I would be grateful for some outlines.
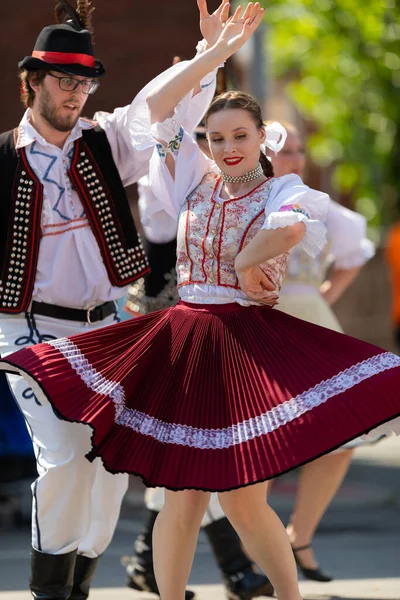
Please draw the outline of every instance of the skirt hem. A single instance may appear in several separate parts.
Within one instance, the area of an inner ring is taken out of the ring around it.
[[[39,388],[42,395],[52,407],[55,414],[58,418],[66,422],[78,424],[83,424],[90,427],[92,431],[91,438],[91,444],[92,448],[84,457],[91,463],[97,458],[101,460],[105,470],[112,475],[123,474],[133,475],[139,477],[147,488],[155,488],[159,487],[172,491],[182,491],[189,490],[207,492],[217,492],[222,493],[232,491],[271,480],[303,466],[341,448],[353,440],[400,416],[400,412],[389,417],[375,424],[371,427],[364,429],[335,445],[305,460],[292,465],[288,468],[267,476],[230,487],[219,488],[215,487],[202,487],[193,485],[187,486],[172,486],[161,481],[154,483],[148,482],[148,477],[139,472],[132,469],[114,469],[108,466],[107,461],[97,449],[94,440],[96,433],[96,425],[83,420],[74,419],[64,416],[56,406],[46,392],[43,386],[37,378],[22,367],[13,365],[13,363],[3,358],[0,362],[0,369],[5,374],[19,375],[29,382],[32,387],[34,392]]]

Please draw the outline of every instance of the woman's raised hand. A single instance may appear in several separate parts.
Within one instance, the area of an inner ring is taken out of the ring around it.
[[[244,44],[251,36],[260,24],[265,10],[261,8],[259,2],[254,3],[250,2],[244,11],[242,5],[237,8],[233,16],[228,19],[224,25],[216,44],[221,50],[226,51],[229,56],[241,48]]]
[[[215,12],[210,15],[208,11],[207,0],[197,0],[197,4],[200,12],[200,30],[209,47],[213,46],[219,38],[222,32],[224,25],[228,21],[230,7],[229,0],[223,0]]]
[[[146,98],[150,113],[151,123],[161,123],[168,117],[172,115],[175,107],[188,93],[197,88],[202,78],[216,69],[248,40],[261,22],[264,10],[260,8],[259,2],[249,3],[244,11],[240,6],[232,17],[228,18],[229,6],[229,0],[222,0],[220,7],[210,16],[208,12],[206,0],[197,0],[200,11],[201,28],[204,36],[208,38],[207,43],[212,45],[186,64],[180,71],[176,71],[157,88],[151,91]],[[212,41],[218,36],[216,43]]]

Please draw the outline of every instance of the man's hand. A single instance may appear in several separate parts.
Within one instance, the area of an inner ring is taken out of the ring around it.
[[[250,299],[266,305],[274,306],[277,302],[278,298],[278,294],[274,293],[276,290],[275,286],[259,266],[240,271],[236,271],[240,287],[242,290]]]
[[[228,20],[230,7],[229,0],[223,0],[217,10],[211,15],[208,13],[207,0],[197,0],[197,2],[200,14],[200,30],[209,47],[213,46],[221,35],[225,22]]]

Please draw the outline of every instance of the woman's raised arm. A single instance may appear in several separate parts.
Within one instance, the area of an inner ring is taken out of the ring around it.
[[[173,115],[175,107],[190,91],[196,87],[201,79],[216,68],[243,46],[257,28],[261,22],[264,11],[258,2],[248,4],[245,10],[239,6],[234,15],[226,21],[216,42],[209,48],[189,62],[186,67],[170,79],[164,82],[161,87],[151,92],[147,97],[148,104],[152,123],[162,122]],[[201,21],[207,19],[204,13],[205,1],[199,0],[199,7],[201,11]],[[223,19],[227,10],[228,3],[224,2],[219,17]]]

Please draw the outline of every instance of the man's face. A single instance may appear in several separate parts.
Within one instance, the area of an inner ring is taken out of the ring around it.
[[[58,131],[65,132],[71,131],[77,122],[81,114],[88,97],[83,91],[81,85],[78,85],[77,89],[73,91],[65,91],[60,89],[58,77],[64,77],[69,80],[69,77],[57,72],[50,72],[38,86],[32,86],[36,93],[33,109],[38,111],[41,117],[52,127]],[[72,75],[70,79],[75,79],[80,81],[88,79],[86,78]]]

